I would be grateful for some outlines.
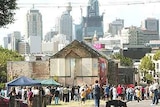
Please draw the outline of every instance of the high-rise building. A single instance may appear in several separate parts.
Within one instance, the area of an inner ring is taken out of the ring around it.
[[[97,32],[97,36],[98,38],[103,37],[104,32],[103,31],[103,14],[101,17],[99,14],[99,5],[98,0],[89,0],[87,8],[87,16],[85,17],[83,17],[82,21],[83,35],[83,39],[86,37],[93,37],[95,32]]]
[[[141,25],[142,29],[143,29],[151,31],[155,31],[158,32],[159,35],[159,20],[154,18],[148,18],[144,20],[144,22],[143,20]]]
[[[75,33],[74,31],[75,35],[75,39],[81,41],[83,40],[82,35],[82,25],[80,24],[76,24],[74,25],[74,29]]]
[[[32,54],[38,54],[42,52],[42,45],[41,47],[42,44],[41,37],[37,36],[30,36],[28,39],[29,47],[31,55]]]
[[[4,44],[3,47],[7,49],[8,49],[8,37],[4,37],[3,40]]]
[[[26,27],[26,37],[29,38],[31,36],[37,36],[41,37],[41,41],[43,38],[43,32],[42,28],[43,30],[42,25],[42,16],[40,12],[38,11],[40,10],[37,10],[33,8],[34,9],[30,9],[27,14],[26,17],[27,21],[25,22],[27,22]]]
[[[116,20],[109,24],[109,28],[108,32],[111,33],[112,36],[119,35],[117,34],[121,33],[122,28],[123,30],[124,24],[124,20],[122,19],[116,19]]]
[[[18,43],[20,42],[21,38],[21,33],[18,31],[13,31],[15,32],[11,33],[11,37],[10,48],[11,50],[18,51]]]
[[[18,48],[19,48],[18,52],[21,54],[29,54],[29,50],[30,51],[28,42],[22,41],[18,43]]]
[[[5,36],[3,39],[4,45],[3,47],[7,49],[8,49],[8,46],[11,42],[11,34],[8,34],[6,38]]]
[[[45,42],[51,41],[51,40],[56,34],[57,36],[57,32],[55,31],[50,30],[52,31],[47,32],[44,37],[43,41],[47,41]]]
[[[145,43],[149,43],[150,40],[159,40],[159,20],[154,18],[149,18],[145,19],[143,22],[142,20],[141,28],[143,31],[144,36],[145,34],[144,38],[148,40],[146,40],[147,42]]]
[[[70,15],[71,9],[72,11],[71,3],[68,3],[68,6],[66,8],[66,12],[65,10],[59,19],[58,17],[57,25],[56,26],[56,30],[58,27],[58,32],[59,34],[63,34],[67,36],[67,40],[72,41],[72,25],[73,27],[72,22],[72,16]]]

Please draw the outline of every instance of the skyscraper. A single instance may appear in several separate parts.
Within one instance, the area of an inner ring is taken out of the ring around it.
[[[41,41],[43,38],[43,33],[42,28],[43,30],[42,25],[42,16],[40,12],[39,11],[39,10],[34,9],[34,6],[33,8],[29,10],[26,17],[27,21],[25,22],[27,22],[26,27],[26,37],[29,38],[31,36],[37,36],[41,37]]]
[[[58,26],[57,24],[59,34],[63,34],[67,36],[66,40],[67,38],[67,40],[72,41],[72,15],[71,17],[70,13],[72,9],[71,5],[69,2],[67,7],[66,8],[66,12],[65,10],[59,19],[58,20],[58,24],[57,22]]]
[[[117,34],[122,32],[121,31],[124,26],[124,20],[122,19],[116,19],[116,20],[109,24],[109,28],[108,32],[112,34],[112,36],[119,35]]]
[[[159,20],[154,18],[148,18],[146,19],[142,22],[141,27],[149,31],[156,31],[159,35]]]
[[[99,5],[98,0],[89,0],[87,8],[87,16],[82,18],[83,22],[82,20],[83,32],[83,37],[93,37],[95,32],[97,32],[97,34],[98,38],[103,37],[103,15],[101,17],[99,14]]]
[[[147,43],[149,43],[149,40],[159,40],[159,20],[154,18],[148,18],[143,21],[142,22],[141,27],[143,31],[143,34],[146,35],[145,39],[148,38]]]
[[[11,33],[11,40],[10,44],[11,48],[10,46],[11,50],[18,51],[18,43],[20,42],[21,38],[21,33],[18,31],[13,31],[15,32]]]

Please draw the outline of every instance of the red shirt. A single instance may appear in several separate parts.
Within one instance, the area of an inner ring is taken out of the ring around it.
[[[123,87],[119,86],[117,88],[117,94],[122,94],[122,88]]]

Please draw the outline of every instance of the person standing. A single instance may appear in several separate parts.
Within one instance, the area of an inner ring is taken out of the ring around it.
[[[55,100],[55,104],[57,105],[59,101],[59,91],[56,87],[55,94],[54,93],[55,97],[54,95]]]
[[[98,80],[95,81],[94,90],[94,95],[95,107],[100,107],[100,85],[98,84]]]
[[[117,88],[117,89],[118,98],[119,96],[121,100],[122,98],[122,93],[123,89],[120,84],[119,84]]]
[[[28,100],[27,98],[28,103],[28,107],[33,107],[33,91],[32,93],[31,88],[28,88],[28,95],[27,96]]]
[[[138,87],[135,91],[137,101],[139,102],[141,99],[140,100],[141,94],[140,89]]]
[[[68,96],[69,92],[66,86],[65,88],[64,86],[63,91],[63,102],[68,102],[68,98],[69,100]]]
[[[108,102],[110,95],[109,97],[110,89],[109,85],[106,86],[104,92],[105,90],[105,97]]]
[[[154,79],[154,83],[152,87],[153,87],[153,104],[156,104],[157,106],[158,102],[158,93],[159,85],[157,81],[155,80]]]
[[[112,93],[113,97],[112,100],[116,100],[117,96],[117,90],[115,84],[112,88]]]
[[[83,88],[80,94],[81,98],[81,103],[85,104],[86,94],[85,90]]]

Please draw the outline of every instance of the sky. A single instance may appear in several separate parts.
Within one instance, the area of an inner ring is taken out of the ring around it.
[[[40,11],[42,15],[43,25],[43,35],[45,35],[49,30],[54,29],[55,21],[56,17],[60,16],[65,9],[63,6],[68,2],[74,3],[73,4],[71,14],[75,23],[79,23],[81,18],[81,15],[80,6],[82,6],[83,13],[81,14],[86,17],[86,7],[89,0],[17,0],[18,5],[19,9],[15,11],[16,13],[15,18],[16,20],[13,24],[7,25],[7,28],[0,28],[0,45],[3,45],[3,37],[4,37],[8,36],[6,35],[15,31],[20,31],[22,36],[23,34],[24,36],[25,28],[25,20],[27,12],[34,6],[31,4],[35,4],[34,7]],[[153,18],[160,19],[160,0],[114,0],[114,3],[113,0],[99,0],[100,8],[99,6],[100,12],[100,16],[104,11],[104,28],[106,28],[107,24],[110,23],[116,19],[124,19],[125,28],[132,25],[136,26],[140,26],[141,22],[147,18]]]

